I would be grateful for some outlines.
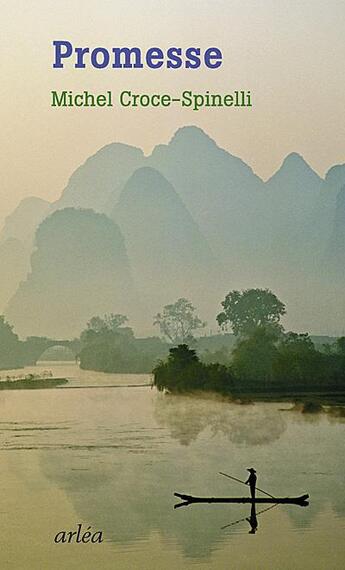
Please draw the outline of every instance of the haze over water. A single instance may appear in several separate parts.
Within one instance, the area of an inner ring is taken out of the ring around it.
[[[344,529],[345,525],[344,472],[344,420],[331,418],[325,414],[313,416],[285,411],[289,404],[260,404],[241,406],[216,400],[166,396],[149,387],[128,387],[151,382],[149,375],[121,375],[82,371],[72,364],[45,364],[34,370],[52,369],[55,377],[71,377],[70,385],[65,388],[31,391],[3,391],[0,395],[1,416],[0,445],[2,464],[2,483],[0,491],[2,548],[0,556],[1,568],[18,570],[30,568],[138,569],[268,569],[342,569],[345,564]],[[249,535],[249,505],[196,505],[174,510],[174,491],[203,496],[247,496],[249,490],[218,475],[217,471],[224,471],[241,479],[246,478],[246,467],[257,468],[260,487],[277,496],[297,496],[305,492],[310,493],[310,506],[305,508],[291,505],[280,505],[258,516],[259,527],[256,535]],[[105,543],[92,545],[70,544],[55,545],[53,541],[56,532],[75,530],[78,522],[104,532]]]

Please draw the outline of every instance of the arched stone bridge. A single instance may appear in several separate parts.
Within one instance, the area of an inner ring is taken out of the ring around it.
[[[79,339],[69,340],[62,340],[52,339],[44,337],[28,337],[24,344],[25,358],[27,364],[30,365],[36,364],[45,351],[49,348],[57,346],[63,346],[67,348],[72,352],[76,359],[80,351],[81,347],[81,343]]]

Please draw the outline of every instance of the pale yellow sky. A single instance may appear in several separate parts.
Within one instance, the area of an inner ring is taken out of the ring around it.
[[[298,151],[321,176],[332,164],[345,162],[345,128],[344,113],[345,3],[341,0],[215,0],[211,1],[199,0],[133,0],[0,0],[1,150],[0,222],[24,196],[37,195],[52,201],[59,196],[73,170],[100,147],[114,140],[139,146],[148,154],[156,144],[168,142],[177,128],[186,124],[195,124],[201,127],[223,147],[244,160],[263,178],[270,176],[289,152]],[[52,69],[53,52],[51,44],[54,39],[66,39],[79,46],[138,46],[142,48],[178,46],[218,46],[223,52],[224,63],[219,70],[157,70],[75,69],[71,66],[62,70]],[[116,94],[125,88],[142,92],[169,92],[174,95],[185,89],[231,92],[236,89],[250,89],[253,95],[254,109],[210,109],[197,112],[176,107],[165,109],[54,109],[49,106],[51,89],[112,91]]]

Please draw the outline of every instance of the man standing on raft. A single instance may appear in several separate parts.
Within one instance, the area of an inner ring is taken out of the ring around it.
[[[255,499],[255,493],[257,478],[256,474],[256,470],[254,468],[250,468],[246,470],[250,472],[250,474],[247,481],[246,482],[250,487],[251,495],[252,499],[256,500]]]

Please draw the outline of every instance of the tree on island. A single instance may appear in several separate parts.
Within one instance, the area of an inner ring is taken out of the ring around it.
[[[168,361],[176,366],[176,368],[184,368],[189,365],[200,361],[194,349],[190,349],[187,344],[181,344],[176,347],[169,349],[169,356]]]
[[[168,359],[164,362],[161,360],[153,370],[154,380],[154,385],[161,391],[167,390],[172,393],[185,392],[190,392],[202,390],[219,392],[223,394],[229,393],[233,385],[233,376],[231,370],[220,364],[215,363],[207,365],[201,362],[194,349],[189,348],[187,344],[179,344],[178,346],[170,349]]]
[[[316,350],[313,342],[308,333],[296,333],[290,331],[281,338],[278,347],[277,357],[274,363],[275,373],[276,379],[282,383],[297,384],[306,384],[311,381],[317,383],[328,374],[330,375],[330,360],[326,358],[324,354]]]
[[[276,330],[272,327],[260,326],[256,326],[249,335],[240,338],[232,354],[232,366],[236,376],[243,383],[250,381],[265,383],[272,381],[274,377],[274,365],[278,352],[277,345],[278,335]]]
[[[225,328],[230,325],[233,332],[236,336],[244,336],[249,335],[258,327],[269,327],[277,330],[281,330],[280,319],[286,312],[285,305],[277,297],[273,292],[268,289],[249,289],[241,291],[234,290],[228,293],[221,304],[224,310],[215,317],[220,327]]]
[[[159,326],[161,334],[165,336],[173,344],[181,344],[193,341],[193,333],[198,330],[203,328],[207,325],[196,315],[196,309],[191,302],[184,298],[180,298],[175,303],[164,306],[162,313],[158,313],[154,318],[154,324]]]

